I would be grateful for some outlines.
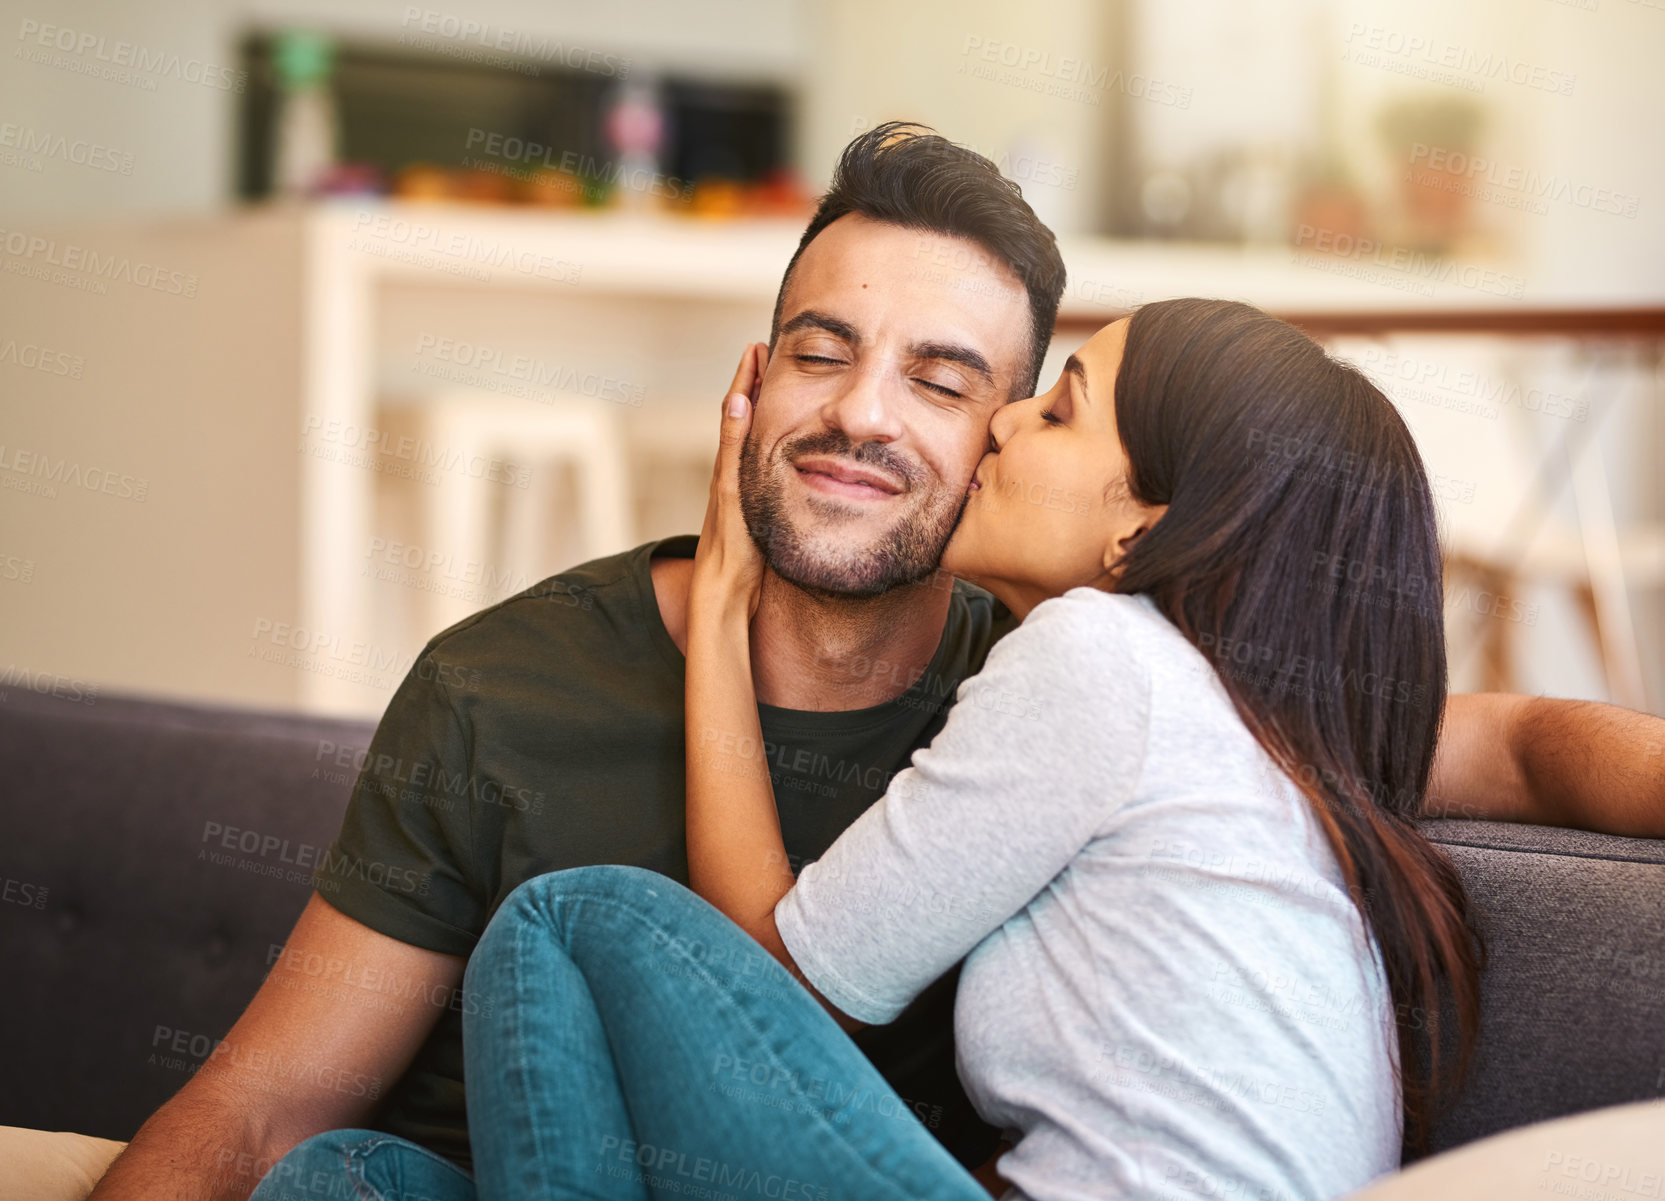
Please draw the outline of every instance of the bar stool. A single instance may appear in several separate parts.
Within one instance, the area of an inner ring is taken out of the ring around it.
[[[513,581],[507,595],[580,562],[625,550],[634,543],[629,462],[623,427],[616,407],[588,398],[557,398],[546,404],[474,392],[442,393],[381,410],[378,421],[393,446],[401,436],[414,439],[415,466],[421,467],[414,539],[426,551],[443,556],[454,577],[475,563],[484,577],[481,588],[424,590],[422,627],[429,635],[477,611],[493,581]]]

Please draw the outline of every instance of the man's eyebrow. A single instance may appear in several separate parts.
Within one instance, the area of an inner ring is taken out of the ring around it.
[[[779,328],[778,335],[786,335],[807,328],[819,329],[830,333],[853,345],[859,345],[861,338],[855,328],[847,322],[817,310],[803,310]]]
[[[976,350],[963,345],[940,343],[918,343],[909,347],[910,354],[915,357],[953,362],[969,368],[982,376],[986,382],[992,385],[994,381],[992,370],[986,358]]]
[[[1083,395],[1090,400],[1086,368],[1080,359],[1073,352],[1067,358],[1064,364],[1064,372],[1074,376],[1080,385]]]

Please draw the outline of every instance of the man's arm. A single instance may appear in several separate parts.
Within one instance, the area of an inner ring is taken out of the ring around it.
[[[1601,703],[1504,694],[1451,695],[1422,812],[1429,817],[1470,818],[1571,827],[1634,837],[1665,837],[1665,719]]]
[[[146,1122],[93,1191],[91,1201],[202,1201],[246,1197],[278,1158],[307,1136],[327,1130],[361,1125],[414,1057],[461,982],[465,960],[402,943],[347,917],[314,893],[271,972],[245,1012],[191,1080]],[[390,978],[401,982],[397,990],[385,987]]]

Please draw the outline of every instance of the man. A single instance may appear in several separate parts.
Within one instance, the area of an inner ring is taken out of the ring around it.
[[[244,1195],[290,1147],[324,1131],[372,1126],[389,1137],[309,1140],[268,1182],[304,1196],[340,1172],[398,1195],[468,1196],[460,1013],[492,1002],[460,991],[466,957],[498,904],[519,882],[546,871],[592,863],[640,864],[686,882],[683,830],[683,651],[693,540],[681,537],[566,571],[435,636],[388,705],[319,886],[271,974],[218,1053],[139,1133],[93,1196],[178,1199]],[[1033,394],[1065,279],[1053,237],[988,161],[926,133],[886,125],[854,140],[784,276],[745,463],[746,507],[770,566],[751,637],[765,746],[790,856],[816,858],[940,728],[959,681],[976,670],[1010,619],[987,595],[934,573],[1000,404]],[[1655,833],[1660,821],[1614,785],[1665,724],[1603,706],[1496,697],[1452,699],[1434,793],[1469,814]],[[986,1163],[997,1136],[974,1117],[952,1071],[952,973],[893,1024],[858,1037],[910,1110],[967,1165]],[[734,1066],[717,1063],[692,1089],[725,1085]],[[462,668],[480,685],[463,691],[447,683]],[[373,1081],[375,1088],[340,1089],[341,1079]]]

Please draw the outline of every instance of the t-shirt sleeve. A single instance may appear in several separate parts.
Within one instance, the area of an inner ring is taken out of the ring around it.
[[[472,813],[466,783],[470,766],[469,740],[434,663],[426,652],[415,663],[394,694],[372,738],[352,792],[339,834],[313,873],[316,891],[335,908],[377,931],[410,944],[450,955],[468,956],[483,929],[486,915],[473,880]]]
[[[782,940],[809,981],[840,1010],[871,1025],[891,1022],[915,996],[1044,890],[1133,793],[1146,755],[1150,684],[1128,598],[1071,594],[1038,605],[1021,625],[990,651],[984,670],[962,684],[943,730],[892,782],[885,795],[850,826],[821,859],[808,865],[774,912]]]

